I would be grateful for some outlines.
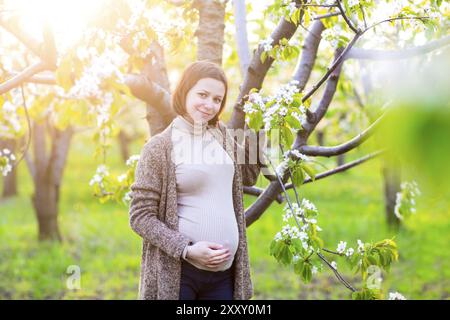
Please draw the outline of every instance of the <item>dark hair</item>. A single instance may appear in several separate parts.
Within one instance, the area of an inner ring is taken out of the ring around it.
[[[185,69],[172,96],[172,107],[176,113],[183,116],[187,113],[186,108],[186,96],[189,91],[200,79],[207,78],[212,78],[223,82],[225,89],[224,97],[223,97],[220,108],[218,112],[213,119],[209,120],[207,124],[213,125],[217,125],[220,116],[225,106],[228,86],[227,85],[227,79],[223,70],[220,66],[212,62],[203,60],[205,61],[198,61],[191,64]]]

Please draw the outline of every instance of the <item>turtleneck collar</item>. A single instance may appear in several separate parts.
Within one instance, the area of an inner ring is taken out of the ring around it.
[[[180,115],[177,115],[173,121],[173,126],[179,130],[194,135],[202,135],[206,132],[205,131],[212,127],[212,126],[207,123],[208,122],[204,123],[196,122],[194,124],[190,122]]]

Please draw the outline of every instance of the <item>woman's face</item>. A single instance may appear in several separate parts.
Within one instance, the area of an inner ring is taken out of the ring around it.
[[[225,94],[225,86],[222,81],[211,78],[202,78],[189,90],[186,96],[186,109],[189,122],[199,122],[204,123],[210,121],[219,112],[221,104]]]

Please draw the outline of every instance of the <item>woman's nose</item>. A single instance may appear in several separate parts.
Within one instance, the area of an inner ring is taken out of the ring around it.
[[[207,100],[209,101],[205,102],[204,107],[209,110],[213,109],[214,108],[214,104],[212,100]]]

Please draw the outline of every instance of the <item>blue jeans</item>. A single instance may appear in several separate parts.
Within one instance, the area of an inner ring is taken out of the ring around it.
[[[180,300],[233,300],[234,281],[232,268],[222,271],[215,272],[199,269],[183,259],[181,269],[180,294]]]

